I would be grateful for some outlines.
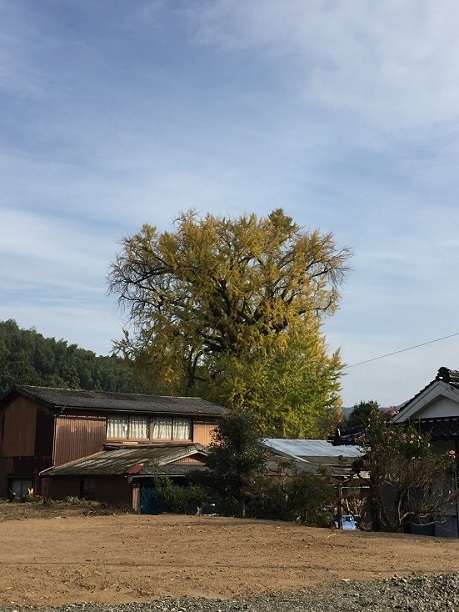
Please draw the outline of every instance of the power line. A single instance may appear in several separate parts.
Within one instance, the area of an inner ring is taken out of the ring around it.
[[[376,357],[360,362],[345,366],[344,370],[347,369],[358,366],[381,359],[398,354],[418,348],[427,345],[441,341],[459,335],[459,332],[457,332],[446,336],[442,337],[409,347],[396,351]]]

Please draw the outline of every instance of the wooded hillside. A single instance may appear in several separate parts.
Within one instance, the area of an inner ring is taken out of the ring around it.
[[[0,322],[0,395],[4,394],[13,384],[23,384],[64,388],[76,388],[122,392],[141,392],[134,383],[132,372],[120,357],[113,356],[97,356],[91,351],[80,348],[75,344],[69,344],[63,339],[46,338],[33,329],[28,330],[20,329],[14,320]]]

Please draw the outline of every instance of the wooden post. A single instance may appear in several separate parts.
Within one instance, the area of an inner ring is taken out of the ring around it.
[[[342,486],[338,484],[338,528],[341,529],[343,528],[342,504]]]

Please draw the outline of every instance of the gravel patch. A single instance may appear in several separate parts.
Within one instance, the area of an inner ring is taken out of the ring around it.
[[[155,600],[149,603],[134,603],[118,605],[99,605],[82,602],[77,604],[46,608],[42,607],[18,606],[1,607],[0,612],[93,612],[327,612],[349,612],[365,610],[369,612],[405,611],[424,612],[440,611],[459,612],[459,574],[442,574],[431,576],[424,576],[405,578],[395,576],[389,580],[370,582],[358,582],[345,580],[330,586],[298,593],[261,595],[242,599],[224,600],[214,600],[190,598]]]

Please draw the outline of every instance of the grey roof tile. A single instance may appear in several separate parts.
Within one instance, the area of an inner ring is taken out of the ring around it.
[[[112,392],[66,389],[42,387],[25,385],[16,385],[0,401],[0,405],[6,402],[11,395],[17,393],[38,401],[53,409],[68,408],[72,409],[111,412],[135,412],[147,414],[156,413],[213,416],[220,416],[228,412],[226,408],[196,397],[174,397],[154,395],[117,393]]]

